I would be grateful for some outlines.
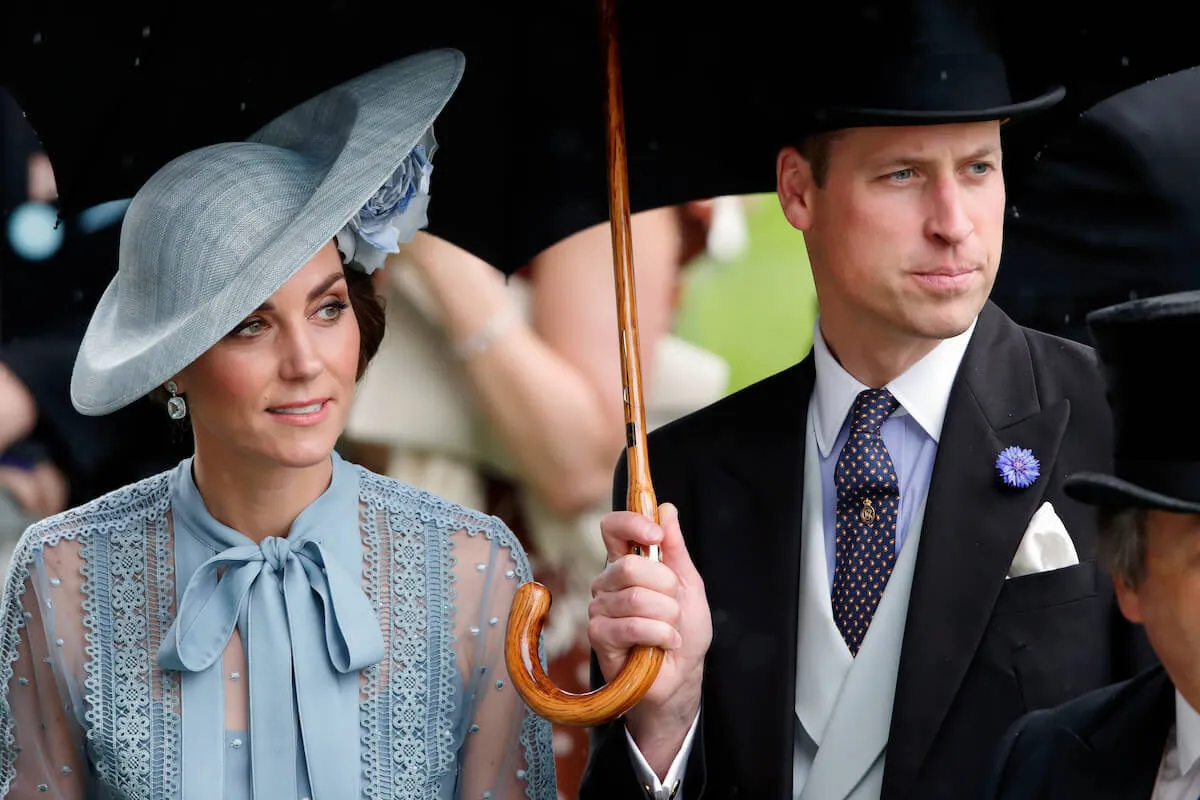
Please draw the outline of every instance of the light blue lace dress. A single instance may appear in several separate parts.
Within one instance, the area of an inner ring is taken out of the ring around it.
[[[525,798],[554,800],[556,794],[550,726],[530,712],[509,684],[502,655],[508,608],[518,584],[531,579],[529,564],[514,536],[501,522],[350,464],[335,455],[331,487],[296,519],[286,539],[268,538],[259,546],[209,515],[192,479],[190,462],[29,528],[17,548],[4,591],[0,650],[0,797],[243,800],[387,798]]]

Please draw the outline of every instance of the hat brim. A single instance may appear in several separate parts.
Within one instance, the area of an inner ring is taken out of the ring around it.
[[[456,50],[440,49],[405,58],[355,78],[286,112],[244,142],[210,146],[176,158],[147,182],[184,180],[206,157],[218,158],[228,148],[256,144],[297,152],[305,146],[310,120],[337,112],[354,128],[344,139],[319,142],[342,148],[327,165],[323,159],[304,154],[324,174],[313,192],[304,198],[296,216],[240,268],[240,273],[214,294],[199,299],[191,311],[150,330],[121,290],[122,270],[114,277],[98,303],[81,344],[72,375],[70,393],[75,410],[92,417],[107,414],[136,401],[193,362],[296,274],[374,194],[431,126],[449,100],[464,73],[464,56]],[[142,202],[154,207],[154,191]],[[129,238],[123,230],[122,257]],[[240,180],[239,173],[231,171],[229,180]],[[128,228],[132,214],[127,214],[124,225]]]
[[[1191,501],[1150,490],[1116,476],[1102,473],[1080,473],[1068,477],[1064,483],[1064,491],[1069,497],[1085,504],[1107,509],[1130,508],[1168,511],[1178,513],[1200,513],[1200,502]]]
[[[1032,99],[1016,103],[977,109],[949,110],[923,110],[847,107],[827,108],[812,112],[815,124],[826,129],[854,127],[927,125],[965,123],[998,120],[1010,123],[1046,110],[1059,103],[1066,95],[1065,87],[1057,86]]]

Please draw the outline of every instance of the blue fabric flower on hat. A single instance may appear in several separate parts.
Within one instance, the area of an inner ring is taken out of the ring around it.
[[[410,242],[417,232],[428,224],[427,212],[431,174],[433,169],[431,158],[438,147],[431,128],[401,162],[390,178],[368,200],[337,236],[337,245],[345,263],[353,263],[369,273],[383,265],[387,253],[398,253],[400,244]]]
[[[1026,488],[1032,485],[1040,475],[1040,462],[1029,449],[1014,446],[1010,446],[1001,451],[996,461],[996,468],[1001,478],[1007,486],[1017,488]]]

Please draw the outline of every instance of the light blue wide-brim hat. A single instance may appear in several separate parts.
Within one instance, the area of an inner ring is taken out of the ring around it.
[[[164,166],[138,191],[127,210],[121,234],[118,270],[94,311],[75,363],[70,389],[73,406],[83,414],[97,416],[113,412],[148,394],[202,355],[285,284],[365,206],[425,136],[461,81],[466,58],[456,50],[442,49],[405,58],[337,86],[279,116],[246,141],[209,146],[183,155]]]

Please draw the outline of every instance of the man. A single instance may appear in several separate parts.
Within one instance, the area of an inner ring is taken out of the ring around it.
[[[1092,510],[1062,494],[1065,475],[1111,464],[1111,420],[1093,353],[1082,346],[1019,328],[987,301],[1000,256],[1005,195],[1000,168],[1000,122],[1050,106],[1062,92],[1013,103],[1001,63],[966,6],[917,3],[921,15],[901,16],[898,4],[867,5],[859,18],[813,31],[852,30],[873,66],[828,70],[839,104],[820,107],[813,136],[777,155],[777,193],[789,223],[804,233],[820,307],[812,354],[805,361],[653,434],[650,447],[662,527],[630,512],[611,513],[602,525],[611,563],[595,582],[589,633],[602,680],[613,680],[632,645],[663,646],[668,651],[653,688],[621,721],[596,729],[581,798],[685,797],[826,800],[961,800],[979,795],[989,759],[1005,730],[1025,711],[1054,705],[1133,674],[1131,636],[1094,564],[1095,537]],[[634,544],[662,544],[663,563],[626,555]],[[623,467],[617,475],[618,503],[626,493]]]
[[[1114,473],[1074,475],[1066,484],[1068,494],[1103,509],[1099,548],[1111,572],[1121,610],[1129,620],[1143,624],[1161,664],[1126,683],[1090,693],[1055,710],[1036,712],[1023,718],[1006,738],[988,797],[1018,800],[1050,799],[1195,800],[1200,794],[1200,653],[1200,430],[1175,411],[1190,395],[1194,376],[1178,368],[1177,350],[1200,337],[1200,292],[1194,291],[1125,303],[1088,316],[1102,358],[1111,371],[1110,392],[1118,431]]]
[[[1200,127],[1200,109],[1193,100],[1200,91],[1200,70],[1197,66],[1124,91],[1101,102],[1081,116],[1036,159],[1022,165],[1014,185],[1013,169],[1006,169],[1009,215],[1005,225],[1004,263],[990,298],[1018,323],[1087,344],[1086,312],[1128,300],[1200,288],[1200,268],[1194,255],[1200,250],[1200,190],[1194,177],[1200,169],[1200,151],[1194,146]]]

